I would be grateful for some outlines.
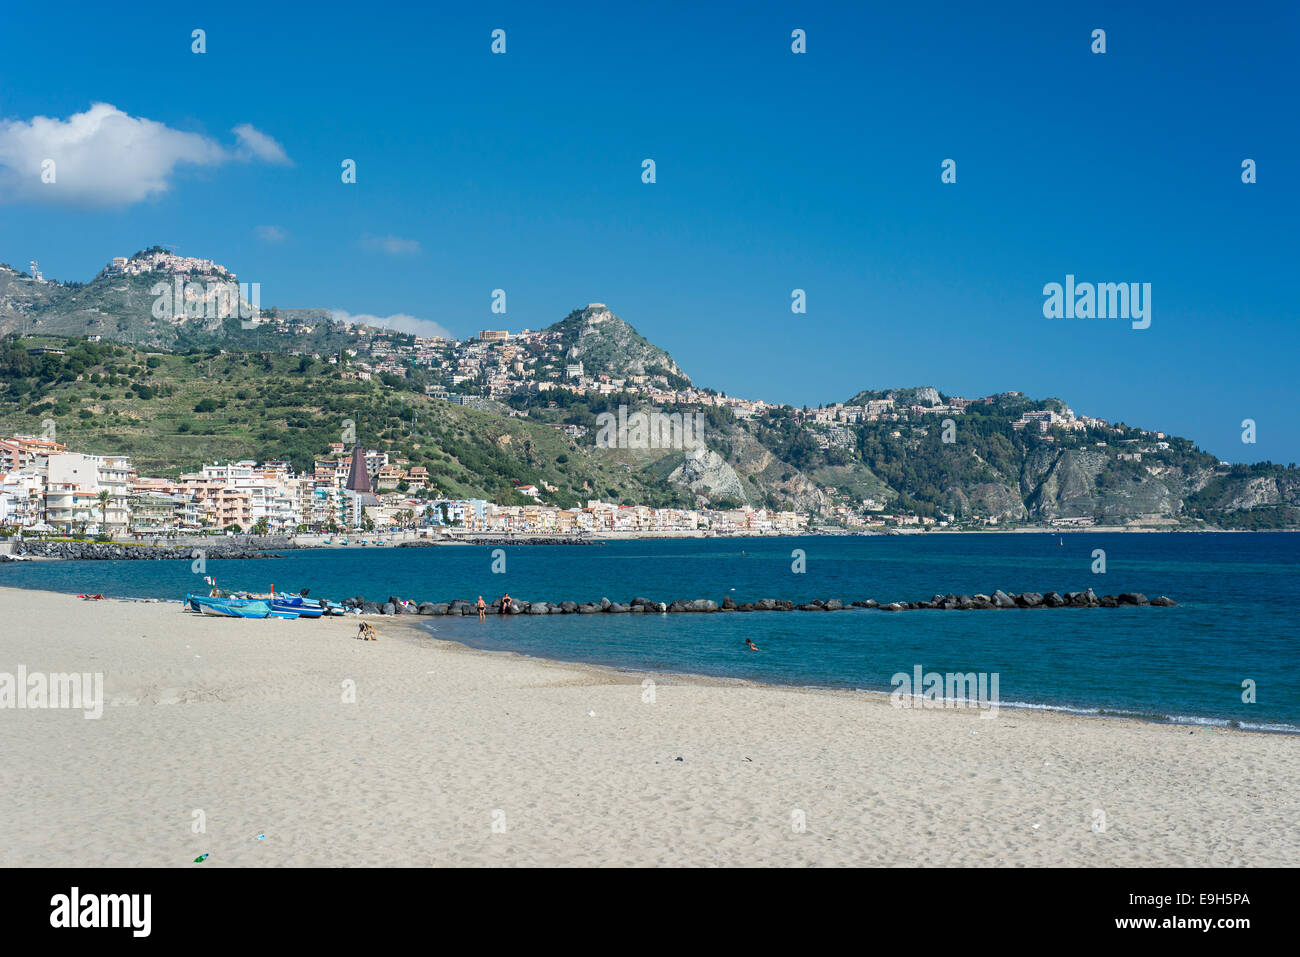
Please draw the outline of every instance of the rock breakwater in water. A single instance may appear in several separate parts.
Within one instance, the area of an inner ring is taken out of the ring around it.
[[[195,557],[194,551],[202,551],[204,559],[241,558],[261,558],[284,557],[251,545],[220,542],[176,546],[136,544],[123,544],[107,542],[46,541],[29,541],[14,544],[13,555],[56,559],[85,560],[189,560]]]
[[[1177,605],[1174,600],[1165,596],[1149,599],[1142,593],[1098,596],[1091,588],[1083,591],[1010,594],[999,589],[990,594],[937,594],[927,601],[881,603],[875,599],[857,600],[826,599],[799,603],[787,600],[766,598],[751,602],[737,603],[729,597],[720,602],[702,598],[664,602],[638,597],[625,602],[615,602],[607,598],[586,602],[513,599],[505,611],[499,597],[485,607],[486,614],[499,615],[693,613],[800,612],[827,612],[859,609],[892,612],[915,610],[1016,610],[1110,608],[1142,606],[1165,607]],[[365,614],[378,615],[477,616],[476,602],[464,598],[440,602],[413,601],[392,596],[382,603],[358,597],[343,600],[344,607]]]

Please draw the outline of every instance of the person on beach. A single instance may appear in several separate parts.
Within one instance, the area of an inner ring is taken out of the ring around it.
[[[501,614],[509,614],[512,600],[507,592],[502,598],[501,603]]]
[[[755,644],[753,643],[752,638],[747,637],[745,640],[748,649],[752,651],[757,651],[759,650]]]
[[[486,614],[486,605],[481,594],[477,601],[478,622],[484,622]]]

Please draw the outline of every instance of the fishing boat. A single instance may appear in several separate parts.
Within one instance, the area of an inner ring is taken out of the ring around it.
[[[264,619],[270,616],[272,611],[271,607],[266,601],[247,599],[234,599],[228,598],[218,599],[189,596],[189,603],[196,606],[203,614],[218,617]]]
[[[275,595],[270,599],[272,611],[295,613],[297,617],[313,619],[322,617],[326,611],[318,602],[298,596],[286,595]]]

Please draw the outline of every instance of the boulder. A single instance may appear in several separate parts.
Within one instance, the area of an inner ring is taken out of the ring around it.
[[[1166,596],[1162,595],[1151,600],[1150,603],[1152,606],[1167,607],[1171,607],[1177,604],[1174,600]]]
[[[906,606],[902,603],[894,602],[893,602],[880,606],[881,610],[894,612],[895,611],[900,611],[905,610]]]
[[[362,614],[375,615],[383,613],[380,607],[374,603],[367,601],[361,607]]]
[[[585,603],[577,607],[577,614],[596,614],[601,612],[602,610],[599,604],[591,603]]]
[[[531,615],[545,615],[550,613],[550,607],[547,602],[543,601],[534,602],[529,605],[527,613]]]
[[[1127,605],[1142,606],[1149,605],[1150,603],[1145,595],[1140,593],[1124,593],[1117,596],[1118,600],[1121,604]]]
[[[1015,608],[1017,602],[999,588],[993,594],[990,599],[994,607],[999,608]]]
[[[629,612],[629,607],[620,603],[615,603],[611,602],[605,609],[606,613],[616,614]]]
[[[1040,593],[1032,592],[1024,592],[1016,597],[1016,602],[1020,607],[1029,608],[1036,608],[1043,607],[1044,596]]]
[[[1099,601],[1099,606],[1105,608],[1114,608],[1119,606],[1119,601],[1115,596],[1108,595],[1100,597]]]
[[[842,601],[838,599],[832,599],[825,601],[823,606],[826,611],[833,611],[842,610],[844,606]]]
[[[734,610],[737,606],[733,599],[729,595],[724,597],[721,606],[721,610]]]
[[[382,608],[382,614],[388,616],[396,614],[396,606],[391,602],[386,602]]]
[[[427,602],[421,602],[417,607],[417,614],[424,616],[436,614],[434,604],[426,601]]]
[[[561,614],[569,614],[577,612],[578,606],[574,601],[562,601],[559,606]]]
[[[1066,604],[1065,600],[1056,591],[1050,591],[1044,594],[1043,598],[1043,602],[1046,607],[1053,608],[1060,608]]]

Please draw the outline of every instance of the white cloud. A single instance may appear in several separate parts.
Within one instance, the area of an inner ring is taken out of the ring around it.
[[[240,144],[237,153],[240,159],[259,159],[265,162],[280,165],[293,165],[282,146],[275,139],[256,129],[251,124],[245,123],[232,128]]]
[[[254,230],[259,239],[268,243],[282,243],[286,240],[288,235],[286,231],[277,226],[271,225],[258,225]]]
[[[352,314],[342,310],[332,310],[332,318],[336,321],[350,325],[365,324],[373,327],[390,329],[420,336],[438,336],[448,338],[456,338],[454,334],[436,322],[401,313],[383,317],[367,314]]]
[[[374,251],[381,251],[392,256],[411,255],[419,253],[421,248],[418,240],[405,239],[397,236],[391,235],[379,237],[367,233],[362,236],[360,243],[363,249]]]
[[[168,191],[178,166],[218,166],[235,160],[289,163],[282,147],[271,138],[244,124],[236,128],[239,145],[233,150],[204,135],[172,129],[162,123],[130,115],[107,103],[94,103],[87,111],[62,119],[38,116],[28,120],[0,120],[0,202],[58,203],[87,206],[123,206],[154,198]]]

